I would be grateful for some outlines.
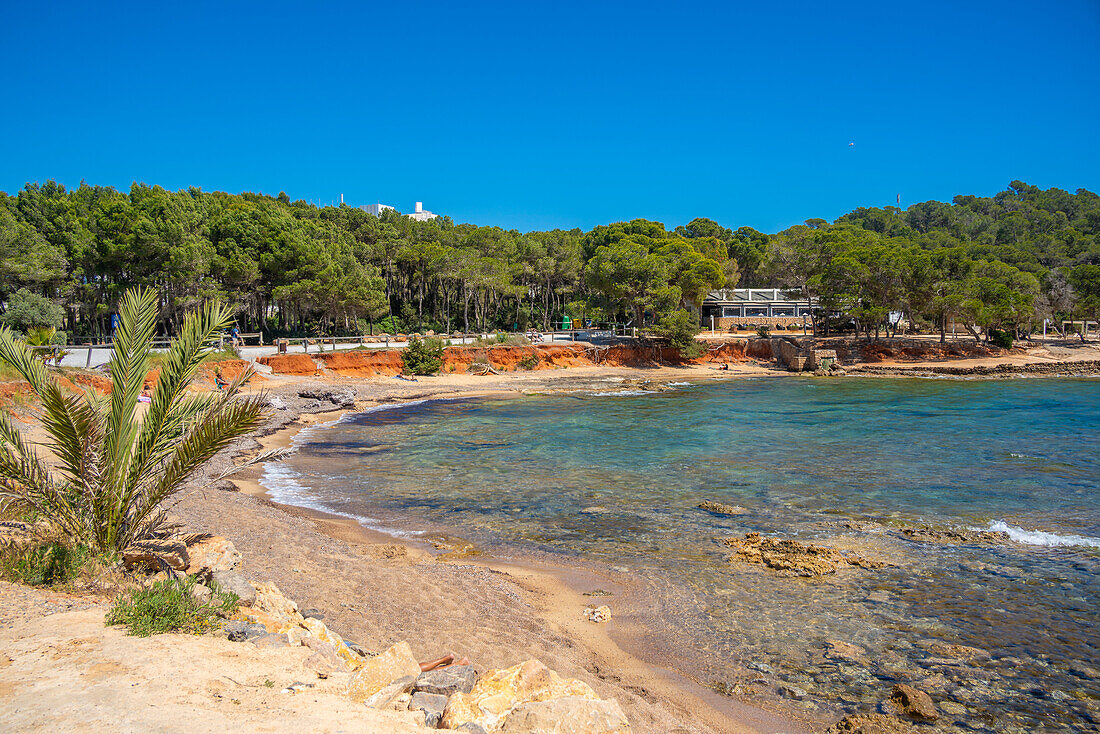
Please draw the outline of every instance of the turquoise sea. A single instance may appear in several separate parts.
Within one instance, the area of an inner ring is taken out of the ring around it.
[[[680,384],[668,392],[636,392],[610,381],[597,390],[513,399],[430,401],[374,409],[304,433],[296,454],[266,470],[264,481],[276,500],[346,514],[397,533],[447,529],[497,553],[561,554],[624,569],[646,586],[653,607],[638,617],[653,632],[651,657],[719,690],[789,698],[789,704],[821,714],[874,709],[897,681],[917,683],[941,703],[940,731],[1078,731],[1097,728],[1100,711],[1100,379],[967,380],[755,378]],[[820,579],[782,578],[748,564],[730,563],[714,539],[752,531],[851,548],[895,564],[877,572],[859,569]],[[913,524],[1006,531],[1012,540],[998,543],[953,544],[913,542],[897,530]],[[720,517],[695,507],[707,499],[744,507],[742,516]],[[854,656],[826,655],[829,640],[845,641],[866,651]],[[945,644],[978,648],[962,655]]]

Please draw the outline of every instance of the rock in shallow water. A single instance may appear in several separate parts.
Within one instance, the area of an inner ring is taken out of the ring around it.
[[[697,505],[698,510],[699,508],[718,515],[735,516],[745,514],[749,511],[739,505],[731,505],[709,500],[707,500]]]
[[[893,688],[890,701],[894,703],[903,714],[918,721],[933,722],[941,717],[929,695],[923,691],[907,684],[896,684]]]
[[[721,538],[715,540],[736,551],[728,560],[762,564],[779,572],[783,575],[790,575],[811,577],[834,573],[841,568],[856,566],[866,568],[881,568],[890,564],[853,555],[846,555],[833,548],[800,543],[794,540],[765,537],[756,532],[750,532],[743,538]]]
[[[908,723],[894,717],[878,714],[856,714],[847,716],[826,730],[826,734],[916,734],[917,729]]]

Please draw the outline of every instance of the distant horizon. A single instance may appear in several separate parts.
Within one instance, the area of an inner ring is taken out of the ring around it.
[[[858,208],[879,208],[896,207],[896,198],[886,203],[862,203],[830,216],[813,215],[790,221],[787,225],[774,229],[765,229],[748,222],[727,222],[705,213],[698,213],[684,220],[664,220],[642,214],[624,219],[608,219],[585,226],[580,224],[537,227],[529,229],[507,226],[493,222],[478,222],[459,219],[447,212],[434,208],[430,202],[422,199],[413,200],[407,210],[384,199],[372,200],[359,203],[348,201],[346,194],[344,204],[355,209],[377,203],[391,206],[400,214],[405,215],[413,213],[416,201],[422,201],[424,209],[441,217],[450,216],[455,224],[472,224],[483,227],[497,226],[505,230],[517,230],[523,233],[556,229],[589,231],[596,226],[642,219],[662,223],[669,232],[679,225],[685,225],[695,218],[707,218],[733,231],[745,225],[766,234],[774,234],[812,219],[821,219],[832,222]],[[28,184],[42,186],[51,180],[71,191],[85,183],[90,186],[110,187],[125,193],[135,184],[160,187],[170,191],[185,191],[190,188],[198,188],[206,193],[223,193],[233,195],[249,194],[276,198],[282,193],[286,193],[292,203],[302,201],[320,208],[340,205],[339,193],[332,202],[319,201],[295,196],[285,189],[269,192],[253,190],[229,191],[223,189],[189,185],[170,187],[154,182],[137,180],[123,186],[99,183],[83,179],[75,185],[49,178],[42,181],[28,181],[13,191],[0,190],[0,194],[14,196]],[[903,212],[910,206],[927,201],[937,201],[948,204],[958,195],[992,198],[996,194],[1009,189],[1010,182],[1019,180],[1044,190],[1053,188],[1060,189],[1072,194],[1081,189],[1093,191],[1086,186],[1041,185],[1033,181],[1013,177],[998,189],[988,192],[958,191],[944,197],[935,197],[907,202],[903,196],[900,207]]]

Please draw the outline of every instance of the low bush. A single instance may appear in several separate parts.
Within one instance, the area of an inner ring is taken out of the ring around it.
[[[202,633],[212,628],[219,613],[228,613],[235,609],[239,599],[236,595],[214,587],[211,603],[201,603],[192,594],[196,581],[193,576],[182,580],[167,579],[156,582],[151,587],[132,590],[116,598],[105,619],[107,625],[125,625],[130,635],[142,637],[169,632]]]
[[[518,362],[517,366],[525,370],[534,370],[538,365],[539,361],[536,355],[532,354],[525,357]]]
[[[1011,330],[1002,330],[990,328],[988,334],[989,339],[994,345],[1003,349],[1010,349],[1013,345],[1013,334]]]
[[[19,549],[12,549],[5,553],[0,564],[4,576],[20,583],[32,586],[54,585],[67,583],[76,578],[89,558],[88,550],[83,546],[70,547],[55,541]]]
[[[414,337],[409,340],[407,347],[402,352],[402,359],[405,373],[419,375],[432,375],[438,373],[442,366],[444,347],[442,340],[433,337],[425,338]]]
[[[757,326],[756,329],[756,333],[759,338],[766,339],[770,337],[770,333],[768,327],[764,326]]]

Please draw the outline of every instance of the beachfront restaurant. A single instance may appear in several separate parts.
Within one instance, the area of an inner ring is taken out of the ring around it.
[[[809,300],[804,299],[799,291],[779,288],[738,288],[711,291],[703,302],[701,309],[701,325],[706,329],[725,330],[738,326],[756,327],[761,326],[787,326],[809,322],[812,305]]]

